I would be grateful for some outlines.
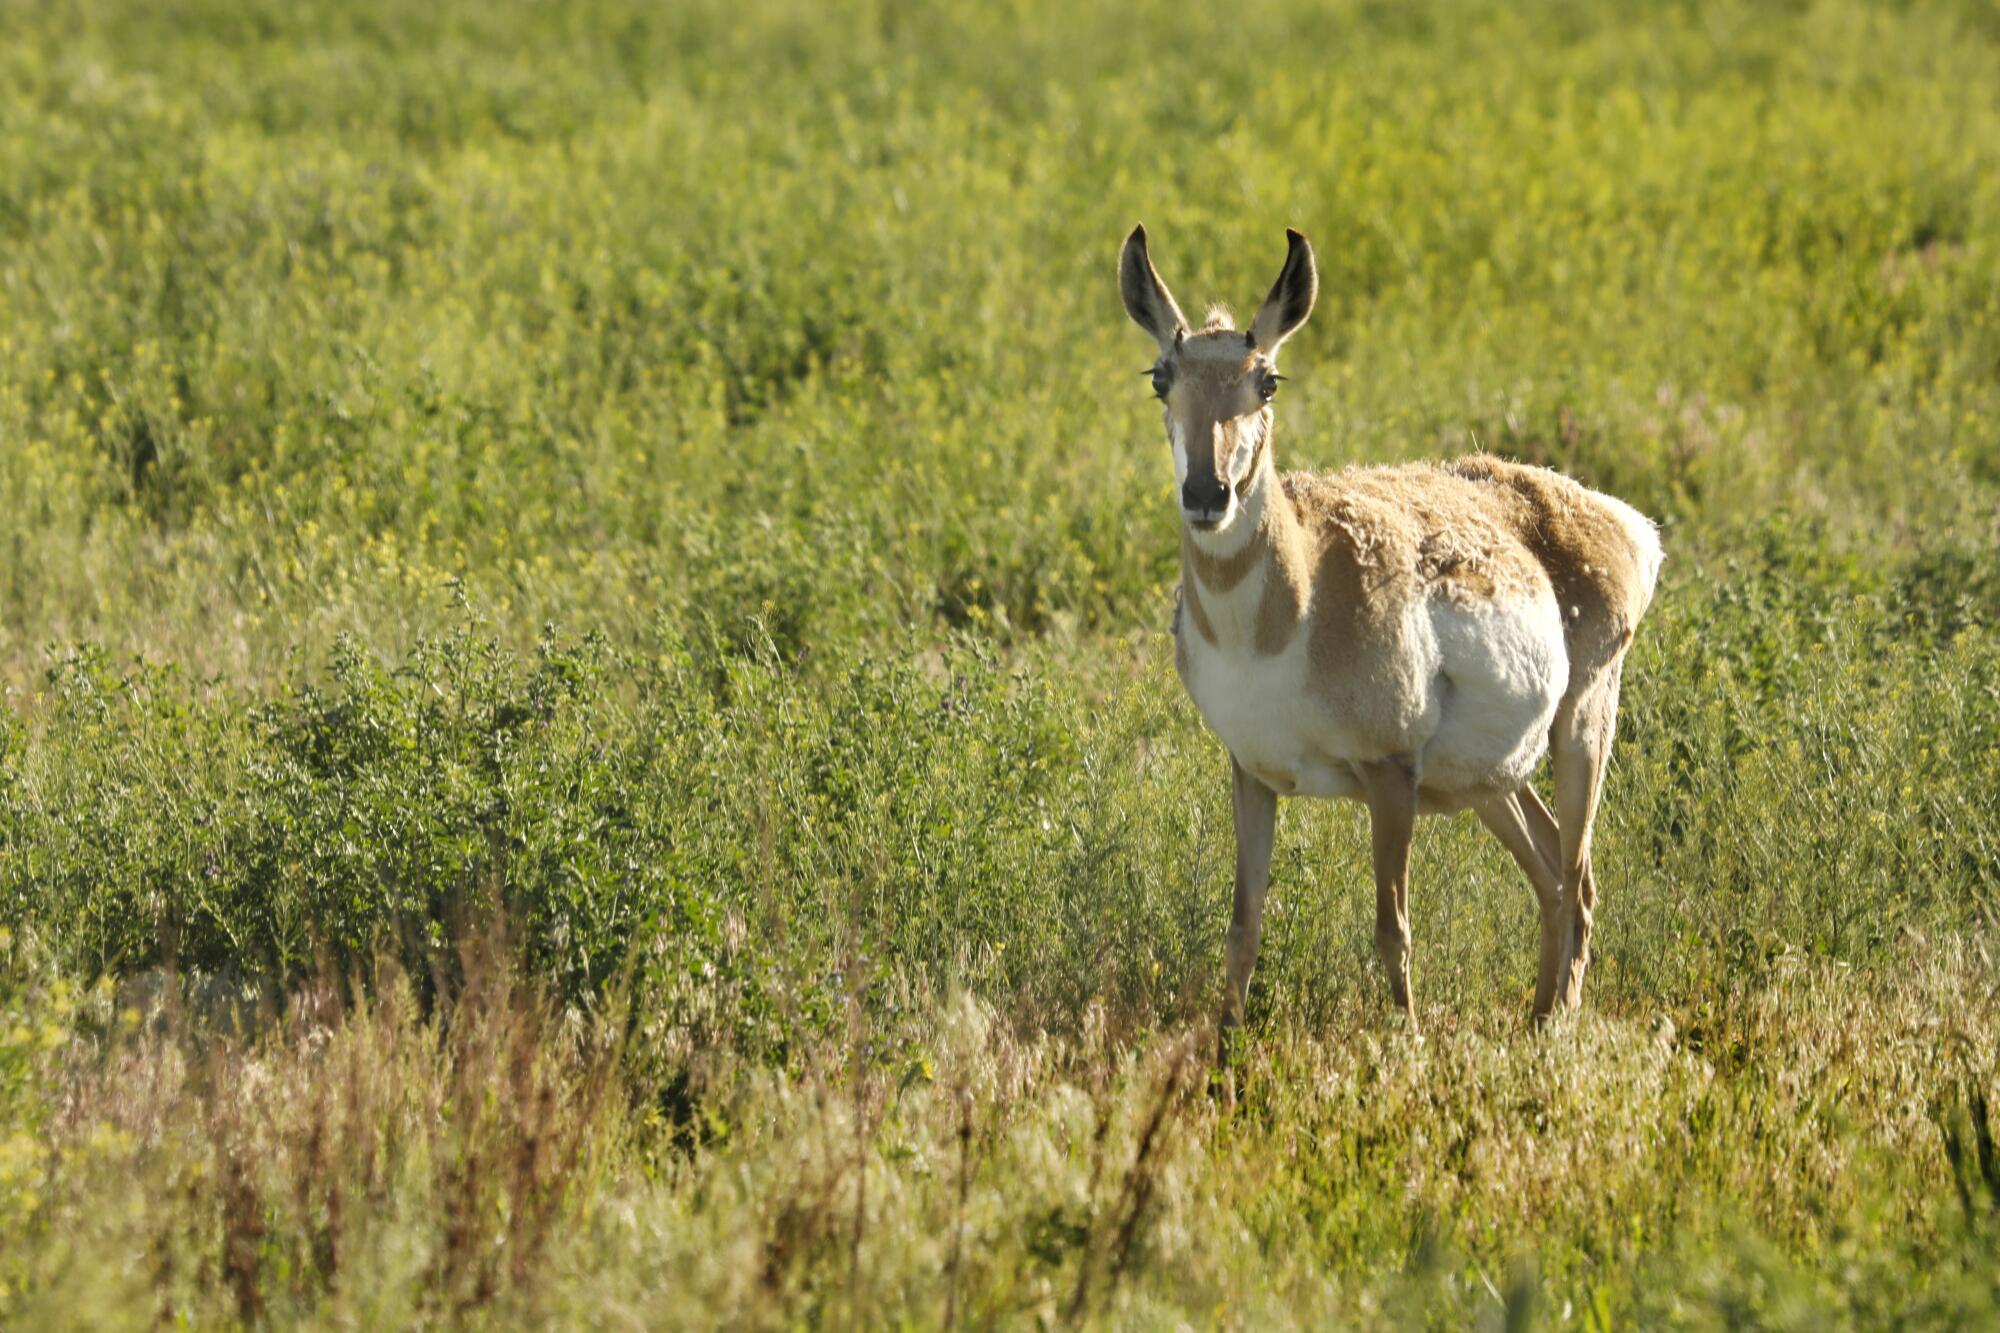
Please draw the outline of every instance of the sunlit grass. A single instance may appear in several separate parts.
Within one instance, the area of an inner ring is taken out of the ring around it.
[[[1644,15],[1592,3],[910,9],[884,4],[0,5],[0,1323],[803,1325],[1975,1325],[1995,1319],[2000,855],[2000,30],[1984,4],[1700,4]],[[1208,1068],[1232,851],[1222,754],[1174,682],[1165,630],[1178,570],[1170,467],[1112,275],[1118,239],[1140,218],[1184,299],[1254,302],[1299,225],[1321,256],[1321,306],[1287,352],[1280,462],[1314,468],[1487,449],[1561,467],[1665,520],[1665,581],[1634,648],[1596,855],[1604,897],[1585,1011],[1542,1035],[1527,1030],[1535,907],[1505,855],[1467,818],[1422,826],[1411,901],[1421,1045],[1389,1013],[1372,957],[1364,820],[1354,808],[1287,807],[1242,1062],[1228,1081]]]

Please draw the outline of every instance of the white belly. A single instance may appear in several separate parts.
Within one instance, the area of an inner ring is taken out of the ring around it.
[[[1469,608],[1438,601],[1415,609],[1407,641],[1415,660],[1404,679],[1417,682],[1418,697],[1391,711],[1416,719],[1391,753],[1414,760],[1419,784],[1439,809],[1448,807],[1453,796],[1516,788],[1526,781],[1545,748],[1548,729],[1568,679],[1559,608],[1551,598]],[[1364,738],[1350,720],[1337,716],[1312,684],[1304,632],[1277,655],[1258,656],[1245,637],[1222,632],[1214,645],[1183,625],[1186,647],[1184,681],[1203,718],[1243,767],[1281,795],[1360,798],[1362,790],[1354,764],[1384,758],[1379,732]],[[1210,612],[1220,630],[1227,617]]]

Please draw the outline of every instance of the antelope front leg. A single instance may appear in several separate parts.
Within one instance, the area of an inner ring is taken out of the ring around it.
[[[1226,948],[1226,994],[1220,1024],[1221,1058],[1227,1059],[1230,1030],[1243,1022],[1248,983],[1258,952],[1263,905],[1268,886],[1278,800],[1274,792],[1245,771],[1232,757],[1232,792],[1236,850],[1234,901]]]
[[[1365,787],[1370,814],[1374,869],[1377,891],[1376,945],[1386,971],[1393,1000],[1414,1023],[1409,974],[1410,936],[1407,911],[1408,880],[1418,789],[1411,767],[1393,757],[1356,767]]]

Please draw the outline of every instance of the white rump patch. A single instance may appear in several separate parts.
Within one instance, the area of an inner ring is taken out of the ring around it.
[[[1650,601],[1656,586],[1664,555],[1657,524],[1624,501],[1600,493],[1598,498],[1608,506],[1626,530],[1635,547],[1644,582],[1644,596]]]

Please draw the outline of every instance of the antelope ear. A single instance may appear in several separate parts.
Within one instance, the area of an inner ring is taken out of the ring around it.
[[[1150,261],[1144,227],[1136,225],[1124,243],[1120,261],[1120,289],[1127,312],[1138,325],[1156,338],[1163,353],[1171,352],[1178,338],[1188,330],[1185,318]]]
[[[1296,230],[1287,229],[1288,254],[1277,280],[1251,324],[1250,335],[1255,347],[1270,355],[1305,322],[1315,303],[1318,281],[1312,248],[1304,236]]]

